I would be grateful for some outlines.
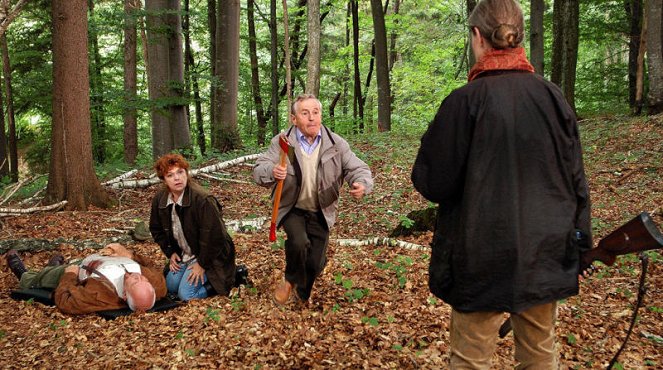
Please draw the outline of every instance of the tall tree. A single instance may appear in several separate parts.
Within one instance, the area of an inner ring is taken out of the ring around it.
[[[0,92],[0,180],[9,175],[10,171],[8,151],[7,144],[7,139],[5,126],[4,111],[4,106],[2,96]]]
[[[221,152],[225,152],[235,149],[240,148],[242,144],[238,129],[237,118],[238,89],[239,77],[239,53],[240,7],[239,0],[221,0],[217,5],[217,23],[216,40],[217,44],[216,71],[218,78],[218,85],[215,93],[217,98],[215,109],[215,121],[212,125],[212,146]]]
[[[185,50],[185,79],[186,83],[185,90],[185,95],[187,100],[191,100],[191,94],[193,94],[193,99],[195,115],[195,131],[197,144],[202,155],[206,152],[205,134],[203,126],[202,101],[201,100],[197,69],[194,58],[191,42],[190,17],[190,0],[185,0],[183,27]],[[191,128],[191,119],[187,109],[187,116],[189,119],[189,125]]]
[[[398,16],[400,9],[400,0],[395,0],[393,4],[392,16],[394,17],[393,24],[394,22],[394,27],[390,33],[389,58],[389,71],[392,70],[398,55],[396,47],[396,43],[398,35],[396,29],[399,22]]]
[[[543,20],[544,16],[545,4],[545,0],[530,0],[530,60],[536,72],[540,75],[544,76],[544,24]]]
[[[351,8],[352,20],[353,48],[354,81],[354,102],[353,117],[359,120],[359,126],[361,131],[363,128],[363,121],[364,117],[363,106],[363,98],[361,90],[360,65],[359,64],[359,27],[358,4],[358,0],[349,0]]]
[[[624,4],[629,22],[629,62],[628,66],[629,88],[629,104],[632,109],[635,107],[636,98],[638,59],[642,26],[642,19],[643,15],[642,4],[642,0],[625,0]]]
[[[210,124],[216,122],[215,116],[216,98],[215,92],[216,92],[218,80],[216,80],[217,74],[216,70],[217,46],[216,38],[217,26],[217,15],[216,4],[217,0],[207,0],[207,4],[208,28],[210,40],[210,74],[211,78],[210,89],[210,114]]]
[[[391,128],[391,97],[389,71],[389,66],[387,42],[387,37],[382,0],[371,0],[371,5],[374,29],[375,37],[375,55],[378,102],[378,131],[389,131]]]
[[[258,126],[256,137],[257,145],[264,145],[267,121],[268,118],[265,113],[262,100],[259,76],[259,68],[257,54],[256,35],[254,13],[255,0],[247,0],[247,7],[248,29],[249,37],[248,41],[249,47],[249,53],[251,69],[251,88],[256,111],[256,115]]]
[[[313,94],[317,96],[319,95],[320,87],[320,43],[321,33],[320,10],[320,0],[308,0],[308,7],[307,18],[308,22],[307,27],[307,33],[308,39],[307,43],[308,47],[307,68],[306,93]]]
[[[86,210],[89,204],[101,207],[109,206],[111,199],[101,186],[93,169],[90,116],[87,38],[87,7],[86,0],[52,0],[53,86],[51,156],[46,199],[53,202],[68,200],[67,209]]]
[[[134,165],[138,153],[137,132],[137,110],[136,106],[137,100],[137,16],[140,5],[140,0],[125,0],[124,3],[125,16],[124,21],[124,72],[123,76],[124,96],[125,101],[123,115],[123,133],[124,155],[124,161],[129,164]]]
[[[648,113],[653,115],[663,112],[663,19],[662,15],[663,11],[663,1],[650,0],[646,1],[648,22],[647,20],[647,64],[649,84],[648,101]]]
[[[272,122],[272,135],[276,135],[279,131],[279,116],[278,112],[279,98],[278,57],[278,36],[276,16],[277,6],[276,0],[270,0],[270,16],[269,20],[270,40],[270,57],[271,79],[271,97],[270,110]]]
[[[470,15],[474,9],[476,5],[476,0],[467,0],[466,5],[467,15],[468,19]],[[468,58],[468,65],[470,69],[473,66],[475,62],[475,58],[473,53],[471,52],[467,52]],[[469,38],[470,34],[469,29],[467,34],[468,40],[468,49],[471,50],[471,48],[469,48],[469,43],[471,39]]]
[[[184,63],[182,46],[180,0],[146,0],[145,6],[147,17],[148,54],[148,87],[151,106],[152,134],[152,154],[155,159],[174,149],[190,148],[191,141],[186,113],[186,107],[187,103],[184,97]]]
[[[578,0],[555,0],[553,14],[553,53],[552,60],[551,81],[557,84],[561,89],[569,105],[575,110],[575,87],[576,69],[578,53],[579,27],[579,4]]]
[[[6,108],[6,113],[8,129],[8,151],[10,175],[11,181],[17,182],[19,177],[16,125],[15,119],[12,82],[12,72],[6,35],[4,32],[0,37],[0,46],[2,50],[4,85]]]
[[[94,14],[95,12],[95,5],[94,0],[88,0],[89,16],[91,20],[91,27],[89,27],[89,42],[92,53],[92,60],[90,65],[91,110],[93,153],[94,157],[97,162],[101,163],[105,162],[106,152],[105,144],[107,140],[106,135],[106,127],[104,93],[104,88],[102,76],[102,65],[98,37],[97,27]]]

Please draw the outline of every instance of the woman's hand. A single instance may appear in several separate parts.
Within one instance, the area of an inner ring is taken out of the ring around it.
[[[200,266],[198,262],[194,262],[187,268],[191,270],[190,276],[189,274],[188,279],[189,284],[194,285],[194,286],[200,284],[201,286],[204,282],[204,277],[205,269]]]
[[[169,267],[171,272],[178,272],[180,269],[179,261],[181,260],[180,256],[176,253],[173,253],[170,258],[170,265]]]

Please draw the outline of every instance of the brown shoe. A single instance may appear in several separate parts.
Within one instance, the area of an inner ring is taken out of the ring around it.
[[[7,264],[9,268],[19,280],[24,272],[28,271],[27,270],[22,261],[16,250],[12,249],[6,253],[5,257],[6,257]]]
[[[277,304],[281,305],[285,305],[289,300],[291,293],[293,289],[293,285],[287,281],[283,281],[283,282],[279,284],[275,290],[274,295],[274,300]]]
[[[63,255],[59,254],[54,254],[49,260],[46,266],[59,266],[64,264],[65,260]]]

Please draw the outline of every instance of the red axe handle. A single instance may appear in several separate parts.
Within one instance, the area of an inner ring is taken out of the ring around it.
[[[276,223],[278,216],[278,212],[283,186],[284,180],[278,180],[274,196],[274,202],[271,220],[269,238],[270,242],[274,242],[276,239]],[[281,135],[279,142],[281,150],[279,163],[281,167],[286,167],[286,161],[287,155],[289,148],[289,144],[287,140],[284,135]]]

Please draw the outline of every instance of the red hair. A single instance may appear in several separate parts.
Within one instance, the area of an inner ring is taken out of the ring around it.
[[[158,159],[154,164],[154,168],[159,179],[163,180],[165,176],[172,167],[178,167],[188,172],[189,167],[189,163],[179,154],[165,154]]]

